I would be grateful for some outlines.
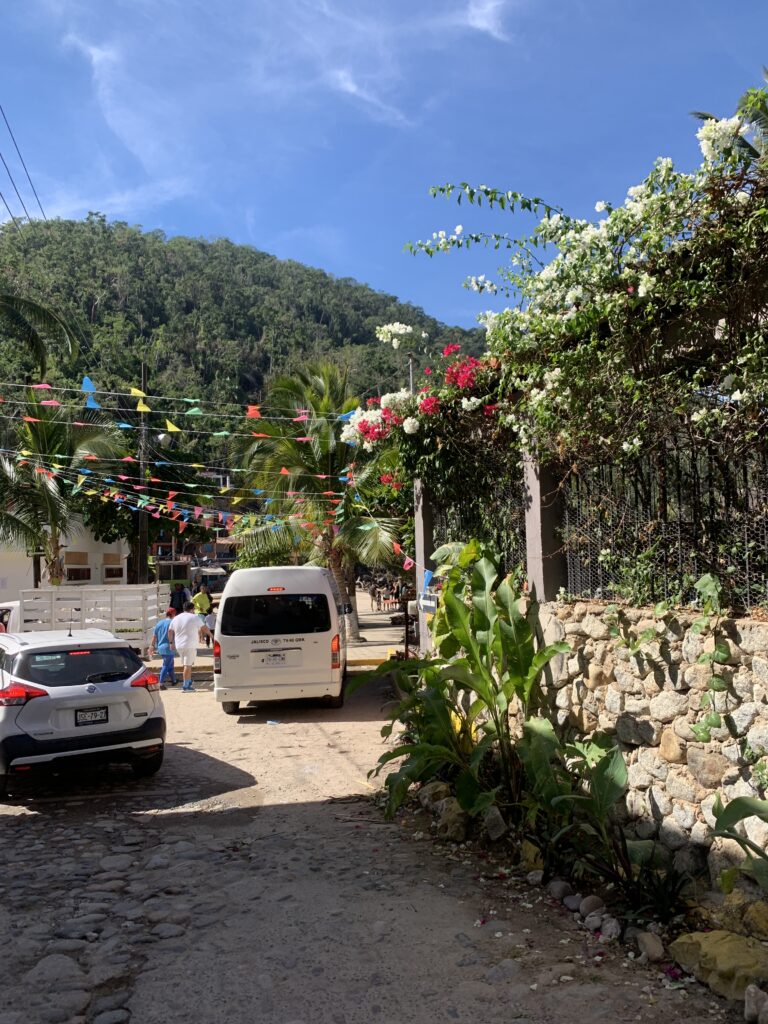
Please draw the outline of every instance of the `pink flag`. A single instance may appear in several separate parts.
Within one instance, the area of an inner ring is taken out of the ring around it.
[[[414,560],[407,556],[406,555],[403,565],[403,570],[407,571],[413,568],[415,564]]]
[[[202,507],[198,506],[195,506],[193,510],[194,518],[197,520],[200,516],[202,513]]]

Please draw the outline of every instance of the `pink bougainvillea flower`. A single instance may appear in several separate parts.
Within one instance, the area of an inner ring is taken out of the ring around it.
[[[497,404],[488,404],[483,407],[483,411],[485,416],[489,417],[493,415],[497,408]]]
[[[380,477],[380,482],[385,485],[393,484],[394,477],[390,474],[381,474]]]
[[[457,352],[461,351],[461,345],[456,343],[452,343],[447,345],[446,345],[442,351],[442,355],[447,358]]]
[[[424,372],[425,375],[427,376],[431,375],[432,371],[431,367],[425,367]]]
[[[377,396],[368,398],[366,403],[368,408],[379,406],[380,400]]]
[[[446,384],[453,386],[461,390],[467,390],[473,388],[476,382],[478,372],[482,365],[481,361],[471,356],[450,365],[446,371],[445,378]]]
[[[434,396],[428,396],[423,398],[419,404],[419,411],[426,415],[434,415],[438,413],[440,409],[440,403],[438,398]]]

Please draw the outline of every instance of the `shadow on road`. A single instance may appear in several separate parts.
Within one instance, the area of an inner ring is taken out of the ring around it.
[[[241,769],[186,745],[167,743],[164,763],[157,775],[145,779],[136,778],[129,765],[102,765],[74,766],[13,781],[5,805],[24,806],[41,814],[56,813],[63,808],[71,815],[79,805],[91,808],[105,806],[111,800],[130,805],[137,803],[142,811],[161,810],[216,797],[255,785],[256,777]]]
[[[395,693],[390,683],[381,679],[367,681],[358,689],[347,695],[342,708],[333,708],[321,698],[315,699],[257,702],[241,705],[239,717],[232,719],[241,725],[267,725],[271,723],[288,724],[319,721],[333,723],[382,721],[386,718],[385,705],[395,699]]]

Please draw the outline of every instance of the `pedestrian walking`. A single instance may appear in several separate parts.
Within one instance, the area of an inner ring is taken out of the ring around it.
[[[195,611],[203,621],[213,605],[207,584],[202,584],[198,592],[191,598]]]
[[[212,606],[205,618],[205,625],[209,631],[211,637],[205,637],[206,648],[208,647],[215,632],[217,613],[216,608]]]
[[[195,612],[194,604],[189,600],[185,605],[182,613],[173,619],[169,632],[169,639],[172,646],[178,652],[182,665],[183,675],[182,692],[195,692],[192,683],[192,672],[195,662],[198,644],[202,636],[211,636],[210,631]]]
[[[165,680],[170,678],[170,685],[174,687],[177,683],[175,675],[175,655],[169,639],[170,626],[176,614],[174,607],[169,607],[166,612],[165,617],[157,622],[153,630],[152,639],[150,643],[150,656],[156,653],[163,659],[159,679],[161,689],[167,689]]]
[[[175,584],[173,591],[171,592],[169,604],[173,608],[177,615],[183,612],[185,603],[191,599],[189,593],[181,582]]]

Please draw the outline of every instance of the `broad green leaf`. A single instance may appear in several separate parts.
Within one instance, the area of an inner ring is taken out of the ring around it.
[[[716,819],[716,828],[718,832],[731,828],[738,823],[751,816],[757,816],[762,820],[768,822],[768,801],[750,797],[736,797],[723,807],[721,801],[718,807],[717,800],[713,808],[713,813]]]

